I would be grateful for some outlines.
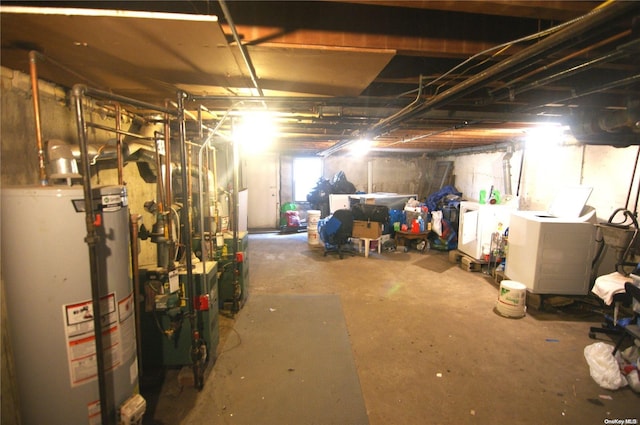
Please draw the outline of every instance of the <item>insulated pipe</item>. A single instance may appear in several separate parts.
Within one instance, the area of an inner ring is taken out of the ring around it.
[[[555,48],[573,37],[582,37],[592,28],[606,23],[610,20],[633,10],[637,5],[633,2],[613,2],[587,15],[582,19],[523,50],[489,68],[435,96],[430,100],[425,102],[393,120],[375,125],[370,129],[373,134],[381,134],[387,132],[396,127],[403,121],[414,117],[435,108],[442,106],[463,96],[481,88],[483,84],[492,79],[498,78],[522,63],[534,61],[541,56],[547,55]]]
[[[82,173],[84,196],[85,218],[87,233],[85,240],[89,249],[90,274],[92,298],[93,320],[99,393],[102,424],[110,424],[109,417],[109,409],[107,401],[108,393],[107,393],[103,338],[102,337],[102,318],[100,302],[100,288],[104,285],[100,278],[97,246],[102,240],[101,236],[96,229],[101,226],[101,221],[96,220],[97,216],[94,212],[94,207],[91,184],[91,170],[88,156],[86,130],[83,107],[85,87],[77,84],[73,89],[73,97],[75,101],[77,131],[81,155]]]
[[[37,66],[37,59],[38,53],[35,51],[29,51],[29,57],[30,75],[34,113],[36,139],[38,159],[39,177],[40,185],[45,187],[48,183],[46,171],[41,123],[40,99],[39,94]]]

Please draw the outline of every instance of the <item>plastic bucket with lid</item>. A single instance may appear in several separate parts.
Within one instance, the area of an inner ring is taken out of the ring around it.
[[[500,286],[498,299],[496,303],[496,309],[499,314],[506,317],[517,318],[525,316],[526,312],[526,286],[522,283],[510,280],[502,280]]]
[[[321,214],[321,210],[307,210],[307,223],[308,245],[319,245],[318,224]]]

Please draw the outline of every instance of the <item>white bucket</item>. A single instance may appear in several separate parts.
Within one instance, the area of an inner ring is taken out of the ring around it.
[[[502,280],[500,286],[498,299],[496,303],[496,311],[503,316],[515,318],[523,317],[526,313],[526,286],[522,283],[510,280]]]
[[[313,229],[309,229],[307,230],[308,238],[308,244],[311,245],[319,245],[320,243],[319,238],[319,234],[316,228],[314,231]]]
[[[320,245],[318,230],[318,223],[320,219],[321,214],[321,210],[307,210],[307,223],[308,245]]]

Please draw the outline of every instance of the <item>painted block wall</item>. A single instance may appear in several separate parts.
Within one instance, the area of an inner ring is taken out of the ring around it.
[[[511,178],[513,195],[519,194],[519,209],[524,210],[546,210],[554,199],[561,186],[568,185],[585,185],[593,187],[593,191],[587,203],[596,209],[596,214],[601,221],[607,221],[616,208],[626,208],[633,210],[637,202],[636,195],[640,176],[636,174],[628,204],[627,200],[639,148],[635,146],[620,148],[608,146],[571,145],[549,146],[542,150],[529,146],[515,151],[511,159]],[[445,157],[444,159],[453,161],[456,175],[456,186],[467,200],[478,200],[479,191],[483,189],[488,191],[492,184],[504,194],[503,160],[506,152],[494,152]]]

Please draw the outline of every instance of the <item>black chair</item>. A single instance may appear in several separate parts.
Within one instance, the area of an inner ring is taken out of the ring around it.
[[[329,253],[337,253],[341,260],[345,253],[355,255],[354,251],[345,247],[350,243],[353,227],[353,213],[348,209],[339,209],[319,228],[319,235],[324,244],[324,257]]]
[[[638,321],[640,316],[637,311],[634,311],[633,317],[630,323],[623,327],[623,331],[620,336],[612,353],[615,354],[621,346],[627,337],[634,339],[640,339],[640,327]],[[625,293],[631,297],[633,303],[634,299],[636,303],[640,303],[640,288],[636,286],[631,282],[625,282]]]
[[[620,348],[622,344],[628,337],[640,339],[640,327],[638,324],[639,314],[635,310],[631,319],[627,320],[627,325],[617,321],[617,309],[620,304],[628,307],[632,305],[634,300],[640,304],[640,288],[636,286],[631,282],[628,281],[624,283],[625,292],[613,295],[613,300],[616,305],[616,311],[614,319],[608,318],[602,327],[591,327],[589,334],[590,338],[595,338],[597,333],[618,337],[616,344],[611,354],[615,354]]]

